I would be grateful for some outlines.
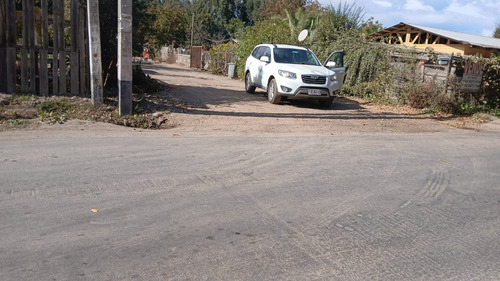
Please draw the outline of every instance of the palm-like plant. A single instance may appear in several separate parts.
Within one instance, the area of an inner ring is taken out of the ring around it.
[[[309,32],[309,37],[307,38],[307,42],[313,42],[315,35],[315,30],[317,26],[319,19],[319,11],[307,11],[303,8],[299,8],[293,16],[288,10],[285,10],[289,25],[291,38],[297,40],[297,36],[303,29],[307,29]]]

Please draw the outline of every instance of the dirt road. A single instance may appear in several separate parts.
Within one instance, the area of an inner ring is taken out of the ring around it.
[[[199,133],[232,132],[254,135],[283,133],[296,134],[332,135],[354,133],[415,133],[438,132],[453,130],[446,122],[452,122],[459,126],[477,129],[479,125],[466,123],[461,121],[443,119],[439,121],[434,117],[422,113],[418,110],[400,107],[380,106],[363,100],[340,98],[331,107],[326,109],[319,107],[315,101],[301,101],[285,102],[280,105],[274,105],[267,102],[266,93],[259,89],[253,94],[249,94],[244,91],[244,81],[190,69],[178,65],[168,64],[143,64],[143,70],[154,78],[167,84],[169,88],[166,94],[172,99],[176,101],[177,109],[168,117],[176,131],[184,133],[195,132]]]
[[[308,102],[270,105],[262,92],[250,95],[243,92],[243,82],[168,65],[146,65],[145,70],[170,86],[164,94],[169,104],[157,110],[173,109],[166,116],[178,126],[163,130],[145,130],[96,122],[73,120],[60,124],[0,132],[0,274],[2,281],[33,280],[404,280],[499,280],[500,249],[498,241],[500,225],[499,183],[500,135],[498,120],[480,126],[479,132],[455,128],[409,110],[399,113],[397,108],[379,107],[354,100],[342,100],[327,110]]]

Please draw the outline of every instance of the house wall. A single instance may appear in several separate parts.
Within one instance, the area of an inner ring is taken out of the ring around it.
[[[475,55],[479,53],[480,54],[484,57],[490,58],[491,54],[496,54],[496,50],[492,49],[481,48],[479,47],[466,46],[465,51],[465,55]]]

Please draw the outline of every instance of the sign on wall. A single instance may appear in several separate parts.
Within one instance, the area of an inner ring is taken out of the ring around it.
[[[476,63],[469,58],[465,60],[465,65],[464,72],[462,82],[462,90],[470,92],[476,92],[480,91],[483,73],[484,64],[480,61]]]

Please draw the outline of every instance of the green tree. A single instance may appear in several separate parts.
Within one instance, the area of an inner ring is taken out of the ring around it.
[[[356,40],[360,40],[355,37],[362,37],[359,31],[361,27],[362,19],[364,15],[364,9],[353,4],[345,4],[339,3],[338,7],[336,8],[331,5],[329,5],[323,10],[316,30],[315,39],[312,43],[313,48],[318,51],[316,54],[321,57],[327,56],[331,50],[330,45],[334,42],[345,36],[346,33],[352,34]]]
[[[279,17],[283,18],[287,16],[285,10],[292,14],[294,14],[300,8],[304,7],[306,3],[304,0],[273,0],[265,2],[265,8],[262,13],[263,18]]]
[[[370,17],[367,21],[363,21],[361,25],[361,32],[365,34],[365,35],[369,35],[377,32],[383,30],[383,28],[382,24],[377,21],[372,17]]]
[[[159,4],[155,2],[150,3],[148,10],[149,14],[153,20],[145,36],[149,44],[153,46],[156,50],[162,46],[172,44],[176,47],[184,45],[187,39],[187,27],[188,25],[183,8],[178,4],[171,3]]]
[[[263,12],[265,8],[266,0],[245,0],[246,2],[244,6],[245,6],[245,12],[247,13],[248,21],[249,25],[253,25],[262,20],[262,12]]]
[[[244,22],[238,18],[235,18],[231,19],[226,28],[231,37],[232,38],[237,39],[241,37],[244,33],[245,29],[245,22]]]
[[[493,37],[496,38],[500,38],[500,24],[499,22],[496,26],[496,28],[493,34]]]
[[[234,12],[234,1],[228,0],[212,0],[208,1],[204,0],[194,0],[185,3],[185,9],[189,23],[189,29],[192,28],[193,34],[193,45],[202,45],[209,46],[224,42],[229,38],[229,34],[226,28],[231,19],[235,17]]]

